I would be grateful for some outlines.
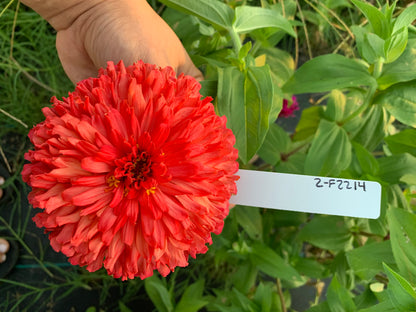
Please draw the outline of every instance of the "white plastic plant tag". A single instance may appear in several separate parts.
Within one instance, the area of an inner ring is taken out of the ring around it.
[[[267,172],[240,169],[237,173],[240,177],[237,183],[237,194],[231,197],[230,203],[241,205],[292,211],[356,217],[375,219],[379,217],[380,213],[381,195],[381,186],[378,182],[313,176]]]

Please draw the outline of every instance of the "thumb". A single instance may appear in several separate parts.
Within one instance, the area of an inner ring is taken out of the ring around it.
[[[182,65],[178,67],[177,72],[177,74],[183,73],[186,75],[192,76],[193,77],[198,81],[204,80],[204,77],[202,73],[194,64],[188,55],[187,55],[185,64]]]

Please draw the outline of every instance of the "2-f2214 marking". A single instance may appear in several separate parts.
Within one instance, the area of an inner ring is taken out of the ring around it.
[[[316,182],[315,186],[318,188],[326,187],[331,188],[336,188],[340,190],[355,190],[355,191],[359,190],[366,191],[366,186],[365,181],[356,181],[337,179],[331,179],[313,178]]]

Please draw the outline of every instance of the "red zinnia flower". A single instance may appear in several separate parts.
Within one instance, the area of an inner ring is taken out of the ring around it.
[[[155,268],[165,277],[177,266],[183,267],[188,264],[188,257],[207,252],[206,243],[211,243],[211,232],[219,234],[223,227],[223,220],[228,214],[230,196],[236,193],[237,150],[233,148],[236,139],[226,125],[226,118],[217,116],[209,98],[201,99],[199,83],[192,77],[181,75],[177,78],[171,68],[161,68],[140,62],[126,68],[121,61],[117,66],[110,62],[106,70],[101,68],[99,78],[89,78],[79,83],[74,91],[61,101],[54,97],[52,108],[43,108],[46,120],[35,126],[28,135],[35,147],[24,156],[31,163],[25,165],[22,173],[23,179],[33,188],[28,198],[32,206],[43,209],[33,220],[48,233],[52,247],[68,256],[72,264],[87,266],[87,270],[94,271],[104,266],[109,274],[124,280],[138,276],[142,279],[152,275]]]
[[[292,96],[292,102],[289,106],[289,102],[287,99],[283,99],[283,106],[281,111],[280,112],[278,117],[288,118],[289,117],[293,117],[294,115],[294,111],[300,110],[299,109],[299,105],[295,96]]]

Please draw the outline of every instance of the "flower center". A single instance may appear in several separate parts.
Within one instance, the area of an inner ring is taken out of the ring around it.
[[[146,152],[142,152],[138,151],[137,153],[133,153],[115,161],[117,167],[114,172],[114,178],[119,181],[124,181],[124,185],[134,187],[139,189],[141,182],[146,181],[146,179],[152,176],[152,172],[151,165],[152,165],[151,158]]]

